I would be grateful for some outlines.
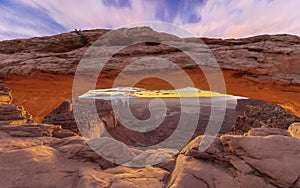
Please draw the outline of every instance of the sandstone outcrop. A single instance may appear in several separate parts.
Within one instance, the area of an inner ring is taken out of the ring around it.
[[[80,36],[77,32],[73,32],[66,34],[61,34],[54,37],[42,37],[23,40],[22,39],[6,41],[1,42],[0,47],[0,56],[2,60],[0,66],[2,78],[8,78],[14,76],[29,76],[38,73],[69,74],[70,74],[70,69],[78,64],[80,58],[89,45],[103,34],[106,30],[92,30],[90,31],[82,31]],[[82,35],[87,37],[86,39],[82,39]]]
[[[0,125],[7,124],[19,124],[32,122],[32,117],[24,107],[22,106],[10,104],[12,100],[11,92],[10,88],[8,88],[0,79]]]
[[[0,79],[0,104],[10,104],[12,100],[11,92],[10,88],[8,88]]]
[[[298,138],[298,123],[291,125],[288,131],[276,128],[259,128],[251,129],[245,136],[225,135],[216,138],[213,144],[204,152],[199,151],[199,145],[204,136],[198,136],[192,141],[176,156],[172,157],[176,152],[166,148],[162,148],[158,151],[152,150],[141,151],[114,140],[104,138],[88,141],[88,142],[106,150],[106,156],[114,157],[116,162],[120,157],[127,165],[140,166],[153,163],[160,159],[166,160],[158,165],[139,168],[132,168],[118,165],[104,158],[91,149],[83,138],[57,125],[28,123],[24,124],[13,124],[1,122],[0,129],[0,187],[93,187],[173,187],[259,187],[299,187],[300,165],[298,158],[300,154],[300,142]],[[55,111],[70,112],[72,107],[70,101],[67,101]],[[4,113],[10,104],[1,104],[0,108]],[[104,111],[111,108],[102,102]],[[18,120],[20,116],[16,115],[9,117]],[[237,109],[247,109],[242,107],[238,104]],[[255,111],[252,108],[250,115]]]
[[[16,105],[8,104],[0,104],[0,124],[15,124],[26,123],[31,122],[32,118],[32,117],[27,111],[24,107]]]
[[[299,155],[300,143],[298,139],[287,136],[280,135],[264,136],[239,136],[225,135],[216,139],[214,143],[204,152],[199,152],[199,144],[203,138],[201,135],[186,146],[181,152],[177,158],[175,167],[168,186],[173,187],[250,187],[299,187],[299,177],[300,173],[299,168],[300,164],[298,159]]]
[[[288,129],[290,134],[291,135],[296,138],[300,139],[300,123],[294,123],[290,125]]]
[[[53,124],[60,125],[65,129],[71,130],[72,131],[78,133],[78,131],[77,124],[76,124],[72,110],[72,104],[70,99],[66,99],[63,103],[52,112],[44,118],[43,123],[49,124]],[[54,116],[56,117],[53,117]]]
[[[221,68],[223,69],[236,71],[236,76],[247,76],[247,78],[260,81],[267,80],[274,82],[280,82],[288,84],[300,84],[299,75],[299,59],[297,58],[300,54],[300,41],[298,36],[286,35],[263,35],[242,39],[214,39],[202,38],[214,54]],[[43,37],[28,39],[20,39],[0,42],[0,56],[2,60],[0,64],[0,78],[6,78],[17,75],[22,76],[29,76],[37,72],[59,74],[74,74],[77,66],[83,54],[88,47],[101,36],[109,31],[107,30],[93,30],[89,31],[79,31],[62,34],[49,37]],[[179,50],[169,46],[163,45],[153,45],[141,44],[129,47],[115,55],[108,65],[107,70],[112,71],[118,71],[119,67],[132,59],[137,59],[133,56],[139,57],[155,55],[157,57],[166,58],[184,67],[188,67],[194,65]],[[147,40],[159,42],[170,41],[175,42],[180,49],[191,50],[199,39],[195,38],[181,39],[175,36],[163,33],[158,33],[147,27],[116,30],[113,36],[123,36],[122,39],[106,37],[103,44],[108,43],[107,51],[115,45],[131,44],[129,40],[119,44],[122,40],[141,37],[141,41]],[[196,53],[205,53],[205,51],[200,51]]]

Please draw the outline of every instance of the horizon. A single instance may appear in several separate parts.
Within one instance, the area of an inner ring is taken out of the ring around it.
[[[180,26],[198,37],[221,38],[244,38],[252,36],[267,34],[285,34],[300,35],[300,24],[297,20],[300,16],[299,8],[300,4],[298,0],[292,0],[286,3],[280,0],[253,0],[249,1],[223,0],[214,0],[210,1],[206,0],[192,1],[175,0],[175,1],[168,0],[162,1],[157,0],[151,1],[118,0],[86,1],[44,1],[32,0],[28,1],[22,0],[0,0],[0,12],[2,16],[0,19],[0,41],[14,39],[48,36],[74,31],[76,29],[80,30],[103,29],[116,29],[132,23],[147,21],[161,21]]]
[[[35,38],[50,37],[54,37],[54,36],[68,33],[75,32],[75,31],[86,32],[98,30],[107,30],[108,32],[113,30],[122,29],[120,28],[114,28],[110,29],[106,28],[89,28],[91,29],[86,29],[80,30],[82,29],[76,29],[64,32],[52,34],[37,36],[22,37],[16,38],[11,38],[0,40],[0,42],[14,40],[23,40]],[[217,39],[228,40],[233,39],[237,40],[241,39],[245,39],[253,37],[261,36],[266,35],[274,35],[272,36],[278,35],[276,36],[285,35],[296,36],[300,37],[300,34],[281,33],[259,33],[261,34],[245,36],[237,37],[230,37],[226,38],[218,37],[214,37],[196,36],[192,36],[193,39],[193,37],[200,38]],[[147,25],[143,25],[145,26],[136,26],[132,28],[145,27],[150,27],[153,31],[160,32],[160,31],[154,29]],[[165,32],[161,32],[164,33],[174,35],[181,38],[191,38],[189,37],[184,37],[176,35],[173,33]]]

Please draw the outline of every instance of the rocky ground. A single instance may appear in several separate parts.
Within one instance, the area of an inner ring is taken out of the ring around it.
[[[87,141],[75,132],[71,101],[65,99],[70,97],[74,72],[79,61],[86,49],[100,36],[108,30],[93,30],[91,31],[73,32],[50,37],[6,41],[0,42],[0,77],[5,81],[0,83],[0,187],[250,187],[300,187],[300,126],[298,117],[300,108],[299,93],[299,61],[300,45],[298,36],[284,35],[266,35],[242,39],[203,39],[214,53],[222,69],[229,93],[276,103],[282,106],[254,100],[250,102],[241,102],[229,115],[232,126],[216,138],[214,142],[206,151],[202,152],[200,144],[207,136],[202,136],[200,132],[174,157],[173,151],[167,148],[158,155],[152,151],[141,151],[125,145],[108,139],[101,140],[101,147],[107,150],[116,161],[122,156],[126,164],[147,164],[152,161],[169,158],[165,161],[156,165],[137,168],[121,166],[107,160],[96,153],[87,145]],[[144,43],[125,50],[113,58],[100,77],[99,87],[110,87],[120,65],[124,59],[129,62],[139,57],[146,57],[152,55],[169,58],[184,67],[198,87],[207,89],[207,84],[202,73],[193,69],[193,64],[178,51],[163,45],[149,44]],[[147,28],[123,30],[121,35],[150,34],[158,42],[172,38],[184,47],[182,40],[172,36],[156,33]],[[159,87],[166,89],[172,87],[167,83],[153,79],[138,82],[137,86],[152,89]],[[110,111],[102,114],[102,118],[107,122],[113,115]],[[108,127],[113,131],[122,125],[112,124]],[[170,78],[181,82],[175,71]],[[183,39],[189,43],[188,48],[196,39]],[[109,41],[117,45],[121,40]],[[40,123],[46,114],[45,123]],[[134,69],[141,71],[139,66]]]
[[[9,104],[10,100],[0,104],[0,143],[1,147],[0,154],[0,187],[255,187],[300,187],[300,163],[298,159],[300,155],[300,125],[296,123],[292,124],[287,130],[276,128],[252,128],[244,135],[225,135],[218,137],[210,147],[204,152],[199,152],[199,144],[203,136],[198,136],[193,140],[175,156],[164,162],[154,166],[149,166],[142,168],[131,168],[117,165],[102,158],[91,149],[83,138],[68,130],[56,125],[31,123],[31,118],[26,109]],[[151,152],[138,152],[122,144],[111,148],[111,140],[102,141],[102,146],[110,151],[112,156],[120,157],[120,146],[123,155],[128,155],[128,163],[137,159],[141,164],[151,159]],[[71,111],[67,102],[58,109],[65,111]],[[253,118],[253,108],[245,110],[245,114]],[[9,90],[6,86],[4,92],[2,89],[2,96],[9,96]],[[155,159],[167,156],[155,155]],[[167,149],[164,153],[168,154]]]
[[[262,127],[286,129],[294,122],[300,122],[300,118],[289,113],[285,109],[278,105],[257,100],[251,99],[233,99],[227,101],[227,109],[226,107],[224,118],[219,134],[237,134],[242,135],[246,133],[252,128],[258,128]],[[133,127],[131,119],[127,122],[120,122],[118,117],[124,115],[126,113],[119,112],[117,116],[112,107],[112,101],[100,99],[95,101],[95,104],[100,121],[104,123],[109,131],[110,134],[116,139],[130,145],[136,145],[136,143],[145,144],[157,144],[171,135],[179,123],[179,120],[183,112],[180,108],[180,101],[173,99],[164,99],[167,108],[166,115],[163,122],[155,130],[144,133],[139,133],[135,131],[131,131],[128,127]],[[60,125],[64,128],[80,134],[74,116],[72,101],[71,99],[66,99],[63,103],[44,118],[43,123],[50,124]],[[212,107],[212,102],[204,98],[200,103],[200,110],[199,119],[195,130],[194,137],[205,133],[213,108]],[[148,106],[150,101],[146,99],[135,99],[130,101],[130,107],[134,116],[138,119],[146,119],[153,115],[158,119],[163,115],[162,113],[156,114],[150,114]],[[191,105],[187,114],[192,115],[195,107]],[[81,105],[80,104],[80,109],[85,108],[85,104]],[[88,99],[82,99],[82,104]],[[121,109],[121,103],[117,106]],[[189,124],[189,120],[186,120],[186,124]],[[145,129],[148,125],[144,125]]]

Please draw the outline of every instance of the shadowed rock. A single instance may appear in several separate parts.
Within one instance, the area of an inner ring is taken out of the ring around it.
[[[10,104],[0,104],[0,125],[7,124],[17,124],[28,123],[32,121],[32,117],[31,116],[24,107]]]
[[[12,100],[11,91],[8,87],[4,85],[4,84],[0,79],[0,104],[10,104]]]
[[[80,126],[84,123],[80,123],[85,117],[84,113],[89,113],[88,109],[84,110],[84,104],[90,99],[79,99],[83,105],[80,108],[82,113],[78,120],[81,131],[86,131],[87,133],[83,135],[94,134],[93,138],[101,137],[100,130],[94,128],[102,126],[103,125],[110,135],[116,139],[129,145],[136,146],[140,146],[153,145],[161,142],[170,136],[178,126],[180,116],[181,110],[179,101],[175,99],[164,99],[167,105],[167,113],[162,123],[152,130],[144,133],[132,129],[134,122],[129,119],[128,122],[123,121],[119,122],[119,117],[115,115],[117,109],[112,110],[112,105],[110,100],[95,100],[96,107],[100,120],[100,124]],[[299,118],[289,113],[278,105],[252,99],[238,99],[236,104],[227,101],[227,107],[224,119],[219,134],[231,133],[238,134],[243,134],[252,128],[266,127],[283,129],[287,129],[290,124],[300,120]],[[66,100],[64,103],[52,112],[44,119],[43,123],[62,125],[63,128],[71,130],[77,133],[80,133],[73,115],[71,100]],[[211,113],[212,105],[207,98],[200,104],[200,114],[198,123],[193,136],[203,135],[207,127]],[[144,120],[150,118],[150,112],[148,108],[149,99],[132,99],[130,103],[130,108],[133,114],[137,119]],[[139,126],[141,128],[149,125],[135,125],[135,127]],[[185,113],[192,115],[192,109]],[[123,109],[121,104],[117,107]],[[122,113],[118,112],[118,114],[122,116]],[[96,135],[97,131],[100,133]],[[184,132],[188,130],[183,130]]]

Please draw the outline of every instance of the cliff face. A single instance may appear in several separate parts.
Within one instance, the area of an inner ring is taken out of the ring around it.
[[[264,80],[300,85],[299,73],[300,65],[299,59],[300,53],[300,40],[298,36],[288,35],[263,35],[242,39],[215,39],[201,38],[204,43],[211,49],[222,69],[231,70],[236,71],[236,76],[244,76],[259,81]],[[54,36],[28,39],[20,39],[0,42],[0,57],[2,61],[0,63],[0,78],[12,78],[12,76],[17,76],[28,77],[35,73],[74,74],[76,70],[76,67],[87,48],[102,35],[108,32],[107,30],[93,30],[89,31],[72,32]],[[165,57],[179,63],[184,67],[191,65],[180,51],[165,45],[149,45],[145,44],[131,47],[119,53],[111,62],[107,68],[110,72],[113,70],[118,71],[118,67],[122,66],[127,60],[136,56],[142,57],[147,56]],[[125,38],[118,38],[108,42],[111,45],[117,45],[128,37],[132,37],[136,35],[143,36],[151,36],[151,40],[161,42],[170,40],[178,42],[177,46],[182,47],[188,50],[194,47],[194,43],[200,40],[196,38],[180,39],[171,35],[163,33],[158,33],[146,27],[135,29],[124,29],[120,31],[118,36],[122,36]]]

